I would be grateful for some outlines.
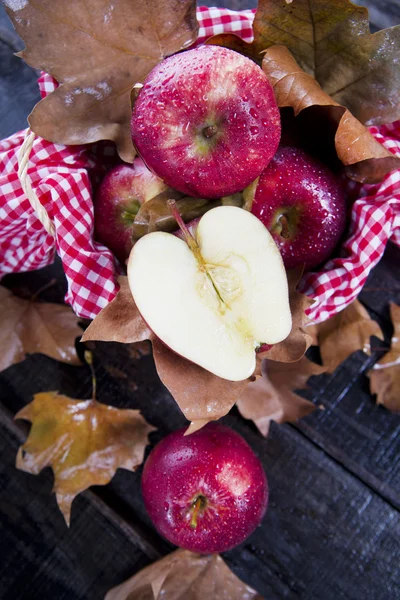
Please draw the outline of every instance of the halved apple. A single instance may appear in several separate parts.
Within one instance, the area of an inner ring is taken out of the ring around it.
[[[252,375],[256,362],[256,348],[264,343],[275,344],[287,337],[291,329],[291,317],[286,274],[280,253],[272,237],[262,223],[250,213],[240,208],[229,206],[222,206],[210,210],[200,220],[193,237],[187,232],[187,242],[163,231],[150,233],[139,240],[132,249],[128,263],[128,280],[133,297],[142,316],[157,337],[174,351],[218,376],[233,381],[240,381]]]

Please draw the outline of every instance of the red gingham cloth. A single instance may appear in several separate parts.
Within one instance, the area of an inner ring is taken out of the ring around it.
[[[94,318],[114,297],[117,290],[115,279],[119,267],[109,250],[93,240],[93,207],[91,197],[91,177],[98,176],[115,156],[114,145],[105,143],[92,146],[62,146],[36,138],[31,152],[28,173],[33,188],[54,223],[56,231],[55,239],[45,231],[24,194],[18,178],[18,154],[25,135],[24,130],[0,142],[0,278],[6,274],[39,269],[53,262],[56,251],[60,255],[68,282],[66,300],[81,318]],[[301,290],[315,300],[307,315],[316,322],[325,320],[343,309],[357,297],[370,271],[381,258],[389,238],[400,247],[400,171],[394,171],[380,185],[361,187],[359,197],[353,205],[349,233],[342,247],[341,257],[328,261],[320,271],[306,273],[301,282]],[[253,11],[236,12],[225,9],[199,7],[197,14],[200,26],[198,43],[217,33],[234,32],[247,41],[252,41]],[[389,125],[371,128],[372,134],[392,152],[400,157],[400,121]],[[48,75],[43,75],[39,81],[41,92],[44,97],[53,91],[58,83]]]

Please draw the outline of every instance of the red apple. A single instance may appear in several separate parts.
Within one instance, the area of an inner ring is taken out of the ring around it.
[[[185,436],[185,429],[171,433],[152,450],[145,464],[142,477],[142,491],[146,508],[158,532],[174,544],[194,552],[205,553],[223,552],[232,548],[246,539],[259,524],[267,508],[268,496],[267,480],[260,461],[240,434],[214,421],[193,434]]]
[[[110,170],[101,183],[94,199],[94,238],[108,247],[121,263],[125,262],[132,247],[132,227],[133,221],[141,205],[146,201],[154,197],[166,189],[166,185],[147,168],[141,159],[137,157],[132,165],[125,164],[119,165]]]
[[[259,218],[271,233],[281,252],[285,267],[289,269],[298,266],[304,266],[307,270],[318,265],[329,257],[338,243],[346,225],[346,203],[341,183],[328,167],[298,148],[282,146],[261,175],[255,193],[251,212]]]
[[[147,77],[135,103],[131,124],[133,142],[148,167],[170,186],[190,196],[216,198],[235,193],[243,189],[261,173],[276,151],[280,137],[280,116],[271,85],[261,68],[248,58],[227,48],[203,45],[191,50],[168,57],[153,69]]]

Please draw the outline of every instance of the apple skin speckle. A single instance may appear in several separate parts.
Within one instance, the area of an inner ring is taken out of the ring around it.
[[[256,190],[251,212],[258,217],[271,233],[281,252],[286,269],[302,266],[307,270],[320,264],[330,256],[337,245],[346,226],[346,202],[341,182],[330,170],[327,166],[297,147],[282,146],[261,175]],[[286,221],[283,226],[282,216]]]
[[[216,198],[241,191],[262,172],[276,151],[280,137],[280,116],[272,88],[265,74],[254,62],[238,53],[226,48],[211,46],[203,46],[169,57],[154,68],[146,79],[134,106],[131,124],[133,142],[148,167],[170,186],[190,196]]]
[[[184,436],[186,429],[175,431],[162,440],[151,452],[145,464],[142,477],[142,491],[146,508],[158,532],[174,544],[194,552],[205,553],[223,552],[236,546],[246,539],[259,524],[265,513],[268,501],[268,485],[261,463],[245,440],[238,433],[214,421],[191,435]]]

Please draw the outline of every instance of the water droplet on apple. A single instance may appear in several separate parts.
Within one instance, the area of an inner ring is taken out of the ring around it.
[[[256,119],[258,118],[258,113],[255,109],[251,108],[250,111],[249,110],[251,116]]]
[[[257,135],[259,131],[259,128],[257,127],[250,127],[250,133],[253,135]]]
[[[169,504],[170,503],[166,502],[164,504],[164,510],[166,513],[169,509]]]

